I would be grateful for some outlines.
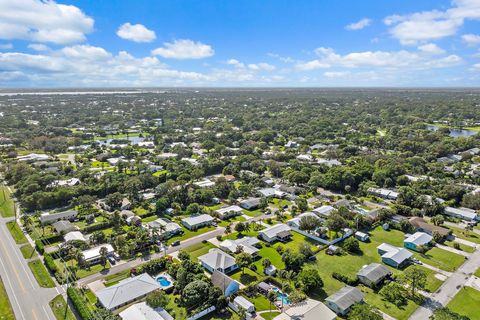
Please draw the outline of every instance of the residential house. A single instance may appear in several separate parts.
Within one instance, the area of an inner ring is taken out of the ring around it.
[[[120,210],[130,210],[132,205],[129,199],[127,198],[123,198],[122,201],[121,205]]]
[[[365,296],[361,291],[356,288],[350,286],[346,286],[330,296],[325,299],[325,304],[333,311],[338,315],[345,316],[349,312],[351,308],[354,304],[362,302]]]
[[[270,291],[274,288],[269,284],[266,284],[268,283],[261,281],[263,282],[259,282],[256,286],[258,292],[264,295],[267,295],[269,291]]]
[[[63,234],[73,231],[78,230],[78,227],[71,223],[70,221],[66,220],[61,220],[52,224],[53,229],[58,233]]]
[[[259,237],[261,237],[264,241],[269,242],[281,241],[283,242],[288,241],[291,237],[292,236],[291,232],[291,228],[287,225],[280,223],[275,225],[274,225],[260,231],[259,233]]]
[[[363,242],[367,242],[369,239],[369,235],[365,233],[358,231],[356,232],[355,233],[355,238]]]
[[[147,273],[143,273],[143,274],[123,280],[116,284],[100,290],[95,293],[99,304],[109,310],[115,310],[141,299],[145,297],[150,293],[155,291],[161,289],[160,284]]]
[[[404,248],[396,247],[385,243],[383,243],[377,247],[377,252],[381,255],[382,261],[386,264],[396,268],[401,268],[409,263],[409,259],[414,255],[411,252]]]
[[[382,198],[391,200],[395,200],[398,198],[399,194],[398,192],[391,190],[383,188],[370,188],[366,191],[368,191],[368,193],[376,196]]]
[[[258,239],[253,237],[246,237],[233,240],[227,240],[229,239],[223,241],[219,244],[219,248],[227,252],[232,253],[236,253],[239,249],[249,254],[253,257],[257,257],[259,250],[257,247],[260,243]]]
[[[89,249],[86,250],[82,252],[84,256],[85,261],[90,265],[96,264],[100,262],[101,258],[101,256],[100,251],[103,246],[107,249],[107,255],[109,256],[113,254],[114,254],[114,250],[112,246],[109,244],[103,244],[96,247]]]
[[[236,205],[233,205],[225,207],[215,210],[215,211],[218,215],[220,219],[224,220],[238,215],[242,215],[243,213],[242,208]]]
[[[408,236],[404,241],[404,247],[415,251],[420,251],[421,246],[425,248],[430,246],[433,239],[434,238],[430,235],[426,233],[421,232],[417,232],[412,235]]]
[[[141,302],[135,304],[131,306],[119,313],[122,320],[174,320],[174,318],[164,309],[160,307],[158,308],[153,308],[147,305],[146,302]]]
[[[452,232],[448,229],[440,226],[436,226],[432,224],[427,223],[423,218],[419,217],[413,217],[409,219],[409,222],[415,227],[416,231],[424,232],[432,236],[434,232],[439,233],[442,237],[446,237]]]
[[[458,208],[450,207],[446,207],[444,211],[446,215],[461,219],[467,221],[480,221],[480,217],[476,212],[475,210],[467,208],[462,208],[464,207]]]
[[[193,216],[181,219],[182,223],[187,229],[192,230],[196,230],[202,227],[211,225],[214,220],[215,219],[211,216],[206,214],[200,214],[202,215]]]
[[[207,179],[206,179],[192,183],[195,185],[201,188],[213,187],[215,184],[216,183]]]
[[[272,319],[274,320],[333,320],[337,318],[336,314],[331,310],[323,303],[319,301],[312,299],[307,298],[307,299],[301,302],[295,304],[286,309],[284,312]]]
[[[388,277],[392,275],[392,273],[389,269],[382,265],[378,263],[371,263],[371,264],[363,266],[361,270],[357,274],[359,281],[367,286],[372,288],[376,287]]]
[[[240,201],[239,206],[244,209],[249,210],[254,210],[258,208],[260,206],[261,200],[260,198],[250,198]]]
[[[65,220],[73,221],[77,216],[78,212],[74,210],[67,210],[69,211],[65,211],[56,213],[44,213],[40,215],[39,219],[42,225],[50,224],[58,221]]]
[[[235,270],[239,268],[235,261],[235,258],[221,250],[216,248],[211,248],[208,253],[199,257],[198,258],[204,268],[213,273],[216,269],[217,270],[226,274]]]
[[[273,188],[264,188],[257,190],[257,192],[260,197],[271,198],[279,198],[279,199],[283,198],[286,194],[286,193],[280,190]]]
[[[319,219],[317,215],[312,212],[305,212],[287,221],[287,224],[293,228],[301,229],[300,228],[300,222],[302,218],[307,217],[312,217],[317,219],[317,220]]]
[[[151,230],[152,230],[156,228],[163,231],[161,233],[162,237],[167,238],[181,233],[183,231],[182,230],[181,226],[176,223],[175,223],[163,218],[160,218],[153,221],[147,223],[147,227]]]
[[[312,212],[313,212],[318,216],[322,218],[328,218],[332,212],[336,210],[333,206],[327,205],[323,205],[323,206],[313,209]]]
[[[63,238],[64,238],[64,243],[66,243],[74,241],[81,241],[86,242],[87,240],[83,234],[79,231],[73,231],[66,233]]]
[[[233,307],[237,312],[239,309],[243,309],[250,315],[255,313],[255,307],[253,303],[248,300],[244,297],[240,295],[239,294],[233,301]]]
[[[218,271],[219,270],[214,270],[211,276],[211,278],[212,284],[216,287],[221,289],[224,296],[228,297],[232,295],[237,293],[240,288],[240,284],[222,272]]]

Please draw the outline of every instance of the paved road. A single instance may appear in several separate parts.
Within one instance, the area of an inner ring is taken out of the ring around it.
[[[12,218],[6,219],[0,217],[0,275],[4,284],[17,320],[54,320],[55,318],[48,304],[59,292],[54,288],[41,288],[34,277],[29,268],[27,262],[23,257],[19,249],[20,246],[15,243],[6,226],[6,222],[13,220]]]
[[[158,258],[163,257],[165,253],[163,250],[162,252],[151,255],[147,257],[143,257],[128,261],[124,263],[113,266],[109,269],[103,272],[97,273],[79,280],[77,282],[78,284],[83,286],[95,281],[102,279],[108,275],[118,273],[135,267],[150,260]],[[214,230],[188,239],[181,242],[180,246],[170,247],[168,248],[166,253],[170,254],[190,246],[197,243],[208,240],[224,233],[225,228],[219,227]]]
[[[467,281],[480,265],[480,249],[471,255],[462,266],[448,278],[440,288],[427,299],[425,304],[417,309],[410,318],[410,320],[421,320],[428,319],[433,310],[447,305],[460,290],[464,286]]]

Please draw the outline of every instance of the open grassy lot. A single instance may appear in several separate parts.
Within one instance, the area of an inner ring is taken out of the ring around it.
[[[419,305],[409,299],[406,305],[399,307],[383,299],[383,298],[380,294],[376,293],[371,289],[364,286],[359,286],[360,290],[366,294],[365,301],[369,304],[377,308],[391,316],[399,320],[404,320],[408,319],[413,312],[417,309]]]
[[[452,230],[454,235],[459,238],[479,244],[480,244],[480,235],[474,232],[469,231],[454,227],[450,226],[447,227]]]
[[[2,184],[0,187],[0,215],[3,217],[11,217],[15,216],[13,200],[10,196],[10,192],[6,186]]]
[[[210,249],[215,248],[216,248],[214,245],[209,242],[205,243],[200,242],[184,249],[183,250],[189,253],[191,257],[194,261],[197,261],[197,258],[202,255],[207,254]]]
[[[15,320],[15,317],[6,291],[3,282],[1,278],[0,279],[0,320]]]
[[[270,303],[266,297],[260,294],[258,294],[254,297],[245,297],[249,300],[255,305],[255,308],[257,312],[259,311],[270,310]],[[272,311],[275,310],[275,307],[272,303]]]
[[[452,241],[446,241],[442,244],[449,247],[454,248],[454,244],[458,244],[461,251],[467,252],[468,253],[472,253],[476,250],[475,249],[474,247],[459,243]]]
[[[426,291],[431,292],[435,292],[443,283],[444,282],[440,280],[435,277],[436,273],[436,272],[430,269],[421,266],[417,266],[424,271],[427,275]],[[415,266],[411,265],[404,269],[404,271],[405,271]]]
[[[423,254],[419,253],[415,253],[414,256],[418,259],[425,263],[449,272],[455,271],[460,266],[465,262],[464,256],[441,249],[434,247]]]
[[[470,287],[463,287],[457,294],[450,302],[447,306],[449,308],[453,311],[468,317],[472,320],[476,320],[480,319],[479,304],[480,306],[480,291],[474,289]]]
[[[175,236],[167,240],[167,244],[169,245],[175,241],[178,240],[180,241],[188,239],[205,233],[211,231],[215,230],[215,227],[211,226],[198,229],[199,230],[193,231],[189,230],[182,226],[182,230],[185,232],[181,235]]]
[[[35,250],[30,244],[23,245],[20,249],[24,258],[26,259],[30,259],[38,256]]]
[[[41,287],[51,288],[56,286],[52,279],[50,275],[41,261],[37,259],[28,263],[28,265],[32,272],[35,278]]]
[[[20,227],[17,223],[16,221],[11,221],[6,224],[8,229],[16,243],[18,244],[22,244],[27,243],[27,240]]]
[[[68,306],[65,300],[62,295],[57,295],[49,304],[57,320],[76,320],[75,316],[71,310]]]

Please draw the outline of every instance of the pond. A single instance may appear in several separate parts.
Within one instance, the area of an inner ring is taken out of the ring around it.
[[[477,134],[478,132],[474,130],[462,129],[453,128],[449,128],[450,131],[449,136],[454,137],[469,137]],[[428,130],[434,131],[438,131],[440,127],[438,126],[432,125],[430,125],[426,127]]]

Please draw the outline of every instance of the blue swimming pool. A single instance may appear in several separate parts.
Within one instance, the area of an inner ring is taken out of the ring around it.
[[[157,282],[163,287],[167,287],[171,285],[171,281],[170,281],[165,277],[161,276],[157,278]]]
[[[277,293],[277,301],[282,302],[283,302],[284,305],[289,304],[291,303],[289,299],[288,300],[288,295],[286,293],[282,293],[278,288],[274,287],[272,290]]]

